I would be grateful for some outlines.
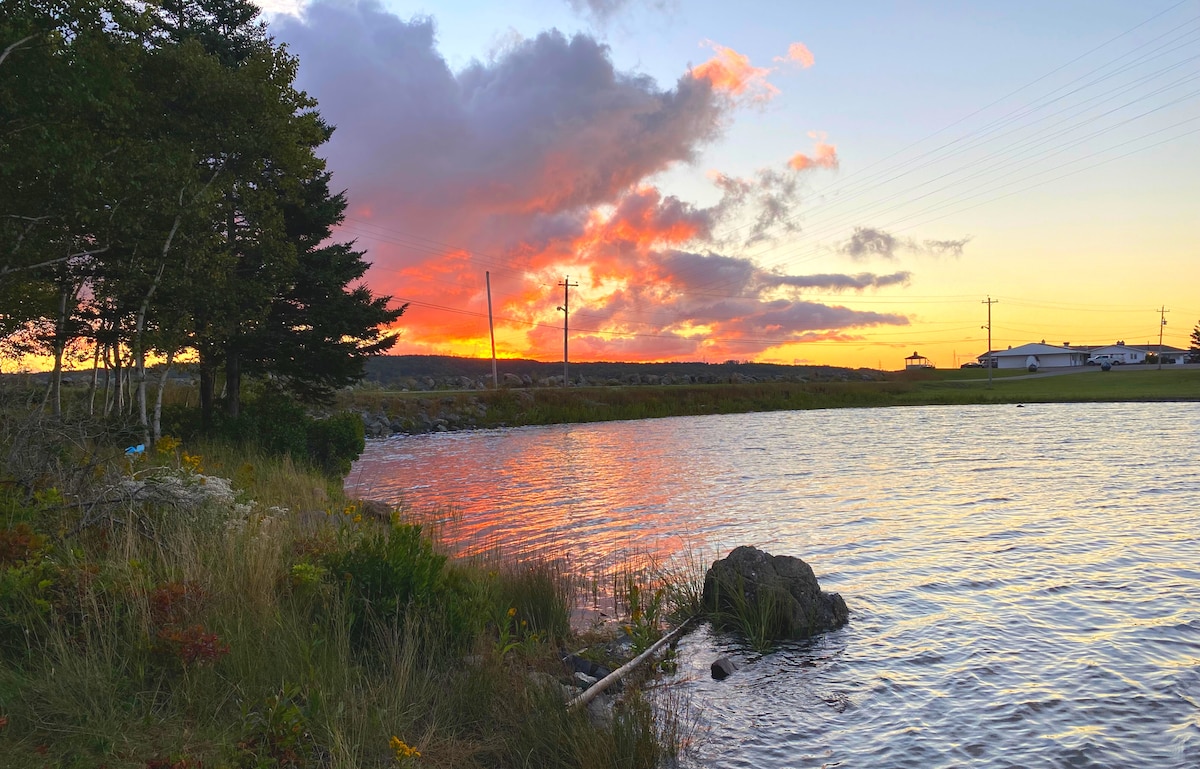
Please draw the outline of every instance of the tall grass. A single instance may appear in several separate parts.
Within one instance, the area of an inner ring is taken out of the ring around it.
[[[577,582],[558,562],[532,559],[447,561],[417,523],[373,518],[324,477],[306,472],[290,461],[215,444],[177,446],[134,462],[83,442],[62,449],[60,470],[15,479],[8,465],[1,468],[0,517],[0,753],[5,767],[398,767],[652,767],[674,750],[675,735],[635,691],[606,723],[564,708],[560,647],[576,644],[569,621]],[[221,477],[233,479],[229,494],[223,494]]]

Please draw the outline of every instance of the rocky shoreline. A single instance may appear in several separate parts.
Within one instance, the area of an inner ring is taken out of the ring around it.
[[[740,373],[667,375],[633,373],[599,380],[578,376],[564,389],[561,376],[536,379],[529,375],[505,374],[498,390],[492,387],[491,379],[461,376],[413,378],[395,392],[356,392],[347,407],[360,414],[368,438],[555,423],[777,409],[801,406],[789,400],[793,394],[786,385],[798,385],[795,391],[821,383],[882,381],[883,375],[877,372],[826,369],[799,374],[754,376]]]

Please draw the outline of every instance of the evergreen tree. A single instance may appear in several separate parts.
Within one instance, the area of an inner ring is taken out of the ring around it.
[[[328,243],[333,226],[342,222],[346,205],[345,193],[331,194],[329,188],[330,174],[323,170],[304,182],[299,199],[284,208],[289,240],[298,246],[297,268],[290,284],[272,305],[268,320],[246,342],[253,372],[270,375],[304,400],[326,401],[334,390],[362,379],[366,358],[386,351],[394,344],[395,335],[380,335],[379,328],[394,323],[406,308],[389,309],[390,297],[376,297],[360,282],[369,265],[351,243]]]
[[[1193,363],[1200,363],[1200,322],[1194,328],[1191,335],[1191,343],[1189,349],[1189,361]]]

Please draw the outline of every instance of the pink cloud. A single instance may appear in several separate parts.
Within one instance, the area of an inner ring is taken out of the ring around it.
[[[703,44],[714,50],[716,56],[692,69],[693,78],[709,82],[714,90],[736,97],[744,97],[755,103],[763,103],[771,100],[780,93],[779,89],[767,81],[768,75],[773,71],[769,68],[756,67],[751,64],[749,57],[732,49],[707,40]]]
[[[802,43],[796,42],[789,45],[786,56],[779,57],[775,57],[775,62],[786,63],[794,63],[799,65],[803,69],[811,68],[816,61],[811,51]]]
[[[799,171],[815,168],[837,169],[839,165],[836,146],[826,143],[822,140],[817,140],[812,155],[807,155],[803,153],[797,153],[788,161],[788,165],[794,170]]]

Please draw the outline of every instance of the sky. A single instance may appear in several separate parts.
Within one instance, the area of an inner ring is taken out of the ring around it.
[[[489,356],[488,281],[498,356],[562,360],[565,300],[571,361],[745,360],[898,369],[914,351],[941,367],[954,367],[987,351],[989,307],[993,349],[1039,341],[1085,345],[1158,343],[1184,347],[1200,318],[1200,237],[1200,0],[951,2],[690,2],[683,0],[444,0],[434,4],[396,0],[263,0],[272,35],[300,59],[298,81],[337,130],[325,149],[335,188],[346,189],[350,207],[338,236],[367,250],[371,290],[409,304],[394,352]]]

